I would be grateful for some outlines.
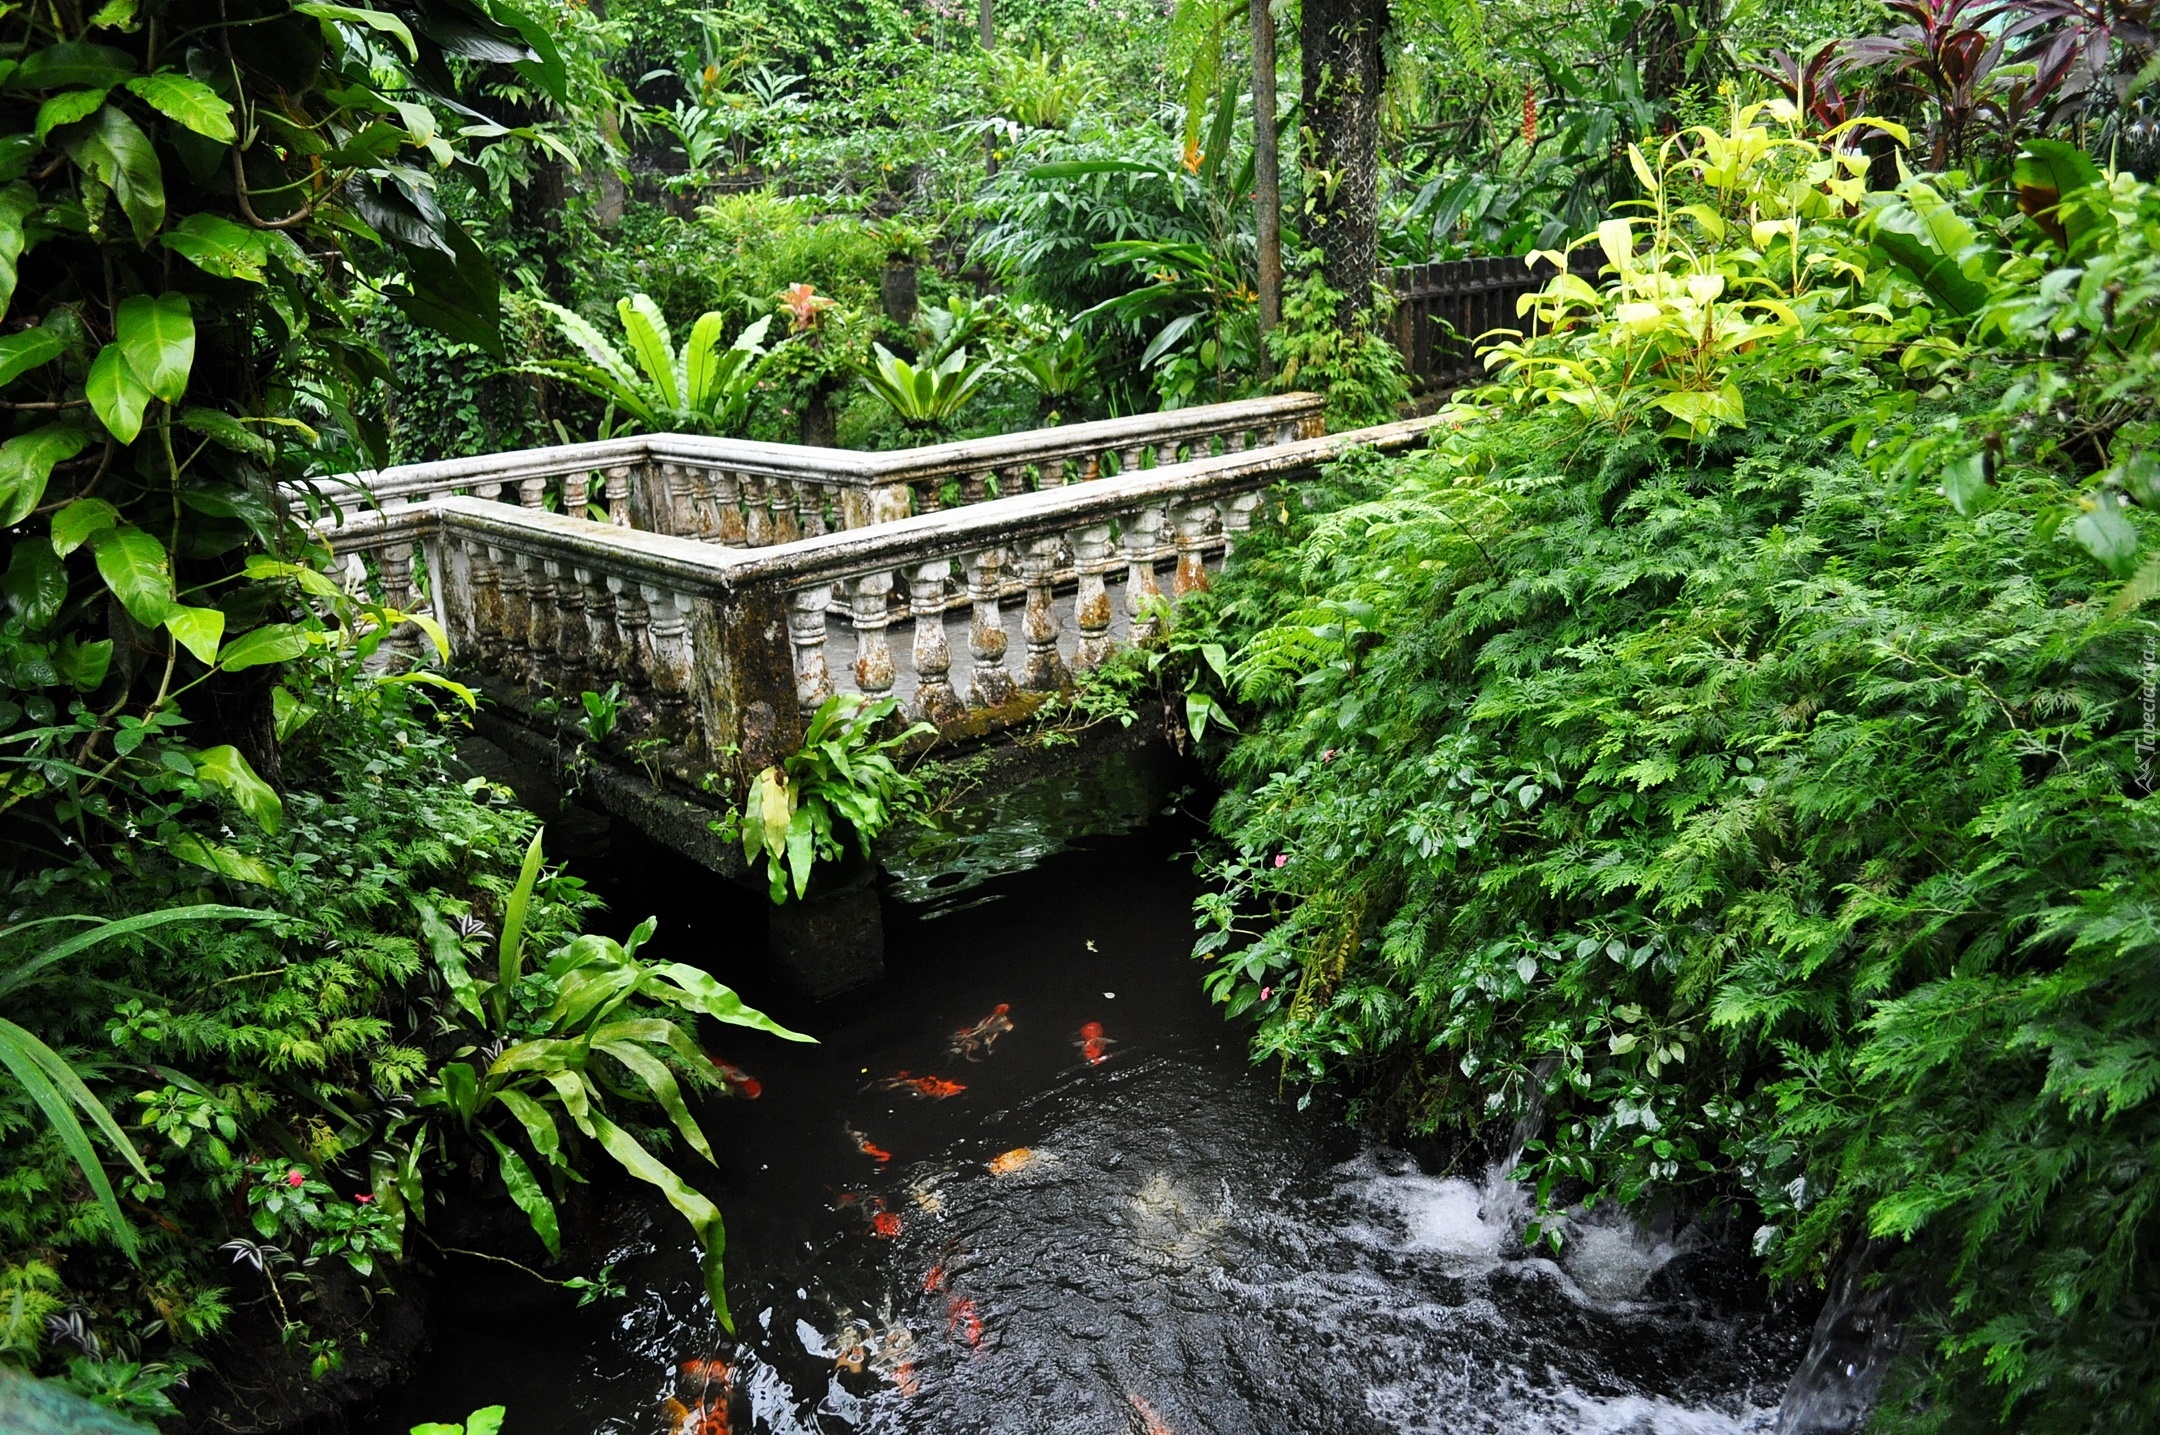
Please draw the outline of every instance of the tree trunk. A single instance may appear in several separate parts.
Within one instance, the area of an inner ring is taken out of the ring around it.
[[[1254,196],[1257,251],[1259,329],[1263,336],[1279,324],[1281,315],[1282,260],[1280,234],[1281,210],[1276,80],[1276,36],[1269,0],[1250,0],[1250,21],[1252,42],[1254,129]]]
[[[1323,258],[1325,281],[1343,296],[1337,316],[1344,329],[1363,328],[1368,321],[1377,266],[1378,121],[1384,76],[1382,42],[1388,21],[1388,0],[1305,0],[1301,36],[1303,118],[1312,143],[1300,159],[1306,172],[1313,227]]]

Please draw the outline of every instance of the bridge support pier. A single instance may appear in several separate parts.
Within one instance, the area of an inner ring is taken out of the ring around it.
[[[884,931],[873,865],[856,860],[841,868],[820,870],[813,878],[805,898],[773,909],[768,918],[768,961],[786,980],[808,998],[824,999],[873,982],[884,976]]]

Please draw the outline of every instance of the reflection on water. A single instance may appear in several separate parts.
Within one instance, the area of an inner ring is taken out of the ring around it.
[[[653,1435],[700,1420],[683,1362],[717,1359],[729,1366],[728,1430],[963,1435],[973,1432],[1314,1432],[1541,1432],[1683,1435],[1762,1430],[1806,1343],[1805,1322],[1765,1310],[1732,1274],[1746,1261],[1702,1232],[1579,1223],[1560,1262],[1524,1254],[1522,1195],[1504,1182],[1431,1174],[1397,1151],[1356,1148],[1331,1118],[1283,1099],[1200,995],[1188,951],[1192,881],[1174,846],[1195,834],[1158,827],[1077,847],[979,890],[1004,898],[925,920],[888,908],[892,976],[878,989],[823,1008],[775,1010],[824,1041],[811,1049],[732,1034],[717,1052],[760,1081],[759,1098],[715,1101],[706,1120],[723,1162],[707,1182],[727,1214],[736,1340],[716,1331],[679,1225],[635,1191],[611,1191],[601,1222],[629,1297],[580,1312],[458,1266],[448,1273],[435,1361],[377,1431],[504,1401],[511,1435]],[[735,971],[728,931],[687,883],[652,876],[672,954],[706,962],[762,999],[752,974]],[[953,1043],[1006,1006],[994,1043]],[[718,1402],[708,1402],[705,1435],[718,1435]]]

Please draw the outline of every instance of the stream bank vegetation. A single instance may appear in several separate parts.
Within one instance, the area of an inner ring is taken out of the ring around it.
[[[2160,1419],[2160,1369],[2142,1315],[2160,1281],[2153,1240],[2160,1146],[2154,683],[2160,294],[2160,189],[2040,134],[1934,139],[1973,168],[1920,177],[1927,125],[1733,101],[1724,120],[1627,150],[1639,193],[1577,241],[1601,252],[1603,281],[1557,277],[1489,353],[1492,376],[1424,454],[1342,464],[1216,587],[1204,630],[1227,648],[1227,671],[1199,674],[1243,730],[1217,750],[1225,785],[1199,950],[1227,1013],[1254,1021],[1253,1051],[1295,1081],[1343,1081],[1383,1128],[1532,1136],[1519,1161],[1540,1210],[1528,1239],[1558,1247],[1580,1207],[1728,1206],[1746,1214],[1771,1275],[1819,1286],[1867,1250],[1905,1291],[1910,1325],[1873,1425],[1896,1430],[2143,1431]]]

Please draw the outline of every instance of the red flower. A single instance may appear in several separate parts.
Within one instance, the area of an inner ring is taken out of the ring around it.
[[[355,1202],[363,1205],[372,1202],[372,1194],[360,1193],[354,1196]]]
[[[305,1183],[305,1177],[299,1169],[290,1169],[286,1178],[286,1185],[291,1188],[299,1188]]]

